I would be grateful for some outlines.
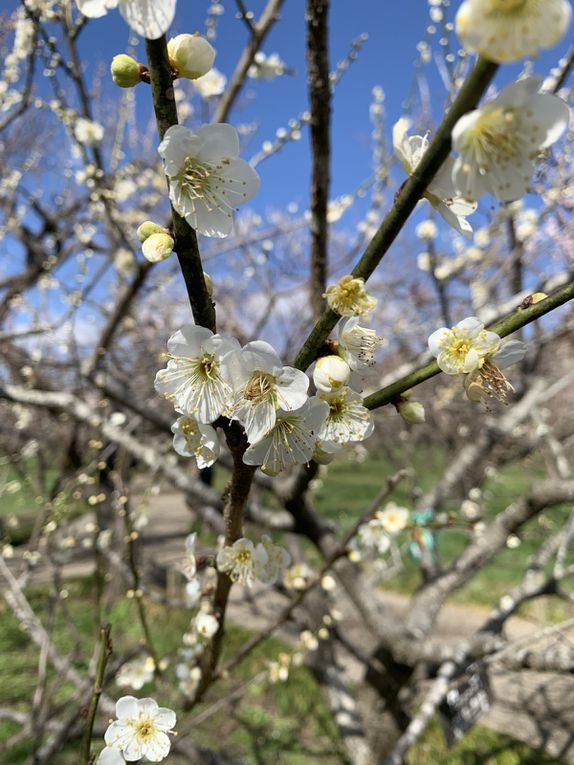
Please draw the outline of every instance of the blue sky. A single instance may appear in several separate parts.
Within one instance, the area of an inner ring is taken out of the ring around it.
[[[370,35],[358,57],[337,88],[333,99],[332,156],[332,198],[352,190],[369,175],[371,159],[369,109],[373,85],[382,85],[386,95],[386,133],[389,140],[393,123],[402,115],[402,103],[413,84],[413,63],[417,57],[416,47],[429,23],[428,0],[403,0],[397,3],[386,0],[332,0],[330,16],[330,58],[332,67],[348,53],[352,40],[364,32]],[[233,123],[258,121],[261,126],[245,153],[247,159],[256,152],[264,140],[273,140],[276,131],[307,108],[307,95],[305,55],[305,0],[285,0],[280,22],[274,26],[263,48],[266,53],[278,52],[287,65],[296,71],[296,77],[284,76],[271,83],[249,80],[230,119]],[[307,184],[303,182],[309,173],[308,133],[304,130],[301,141],[287,145],[279,154],[261,164],[262,192],[253,204],[261,209],[270,204],[281,207],[294,199],[305,206]],[[103,65],[105,73],[113,55],[127,49],[130,31],[116,10],[103,18],[91,21],[82,33],[80,47],[89,75]],[[225,13],[219,17],[216,67],[230,76],[249,34],[244,25],[237,17],[234,0],[224,0]],[[179,0],[175,21],[171,33],[202,31],[209,0]],[[567,48],[568,40],[542,55],[535,68],[543,75]],[[426,70],[439,95],[435,100],[438,119],[442,111],[444,91],[440,91],[435,63],[429,63]],[[138,110],[146,114],[151,108],[149,90],[143,85],[136,89]],[[109,77],[103,76],[104,96],[116,100],[119,94]],[[503,82],[516,75],[521,66],[504,67],[498,79]],[[266,4],[264,0],[250,0],[247,4],[257,17]],[[145,61],[144,44],[140,42],[136,55]],[[454,1],[449,11],[451,21],[460,3]],[[9,0],[8,7],[16,7],[18,0]]]

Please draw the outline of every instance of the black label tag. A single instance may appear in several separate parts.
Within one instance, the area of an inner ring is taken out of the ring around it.
[[[449,748],[462,738],[467,731],[476,724],[480,717],[488,711],[491,705],[491,695],[487,675],[483,670],[468,670],[454,680],[439,708],[440,717],[447,745]]]

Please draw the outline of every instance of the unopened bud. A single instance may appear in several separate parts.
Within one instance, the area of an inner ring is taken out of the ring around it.
[[[541,292],[537,292],[531,295],[531,304],[535,304],[540,302],[546,299],[549,296],[545,293]]]
[[[165,233],[165,229],[160,225],[154,222],[150,221],[146,221],[140,225],[137,230],[137,235],[139,239],[142,243],[146,241],[151,235],[161,233]]]
[[[205,272],[203,272],[204,279],[206,287],[207,292],[210,298],[213,297],[213,282],[210,276],[210,275]]]
[[[160,262],[170,256],[173,251],[174,241],[172,237],[164,233],[155,233],[148,237],[142,244],[142,250],[145,258],[152,263]]]
[[[215,57],[215,51],[208,41],[197,34],[181,34],[170,40],[167,45],[168,55],[171,66],[177,71],[178,76],[191,79],[196,79],[206,74],[212,68]]]
[[[329,393],[338,389],[349,381],[351,374],[351,370],[348,364],[340,357],[332,355],[319,358],[316,364],[313,374],[313,380],[318,390],[324,392]]]
[[[402,419],[407,423],[412,425],[417,424],[421,424],[425,422],[425,410],[422,403],[415,401],[401,401],[397,406],[397,410]]]
[[[112,78],[115,84],[122,88],[130,88],[136,86],[141,81],[140,76],[140,66],[136,60],[125,54],[119,54],[112,59],[111,68]]]

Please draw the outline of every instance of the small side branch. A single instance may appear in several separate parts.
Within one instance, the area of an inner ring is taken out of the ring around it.
[[[94,679],[93,688],[87,711],[86,722],[84,732],[80,746],[80,756],[82,765],[90,765],[90,755],[92,732],[98,705],[102,690],[107,662],[112,653],[112,644],[110,636],[111,628],[111,624],[105,624],[100,629],[100,651]]]

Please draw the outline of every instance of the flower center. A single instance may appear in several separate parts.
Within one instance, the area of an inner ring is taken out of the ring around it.
[[[152,737],[156,734],[156,727],[152,719],[148,717],[144,717],[132,722],[137,738],[146,740]]]
[[[198,374],[204,379],[208,379],[213,380],[219,378],[218,369],[218,365],[213,354],[204,354],[197,367]]]
[[[195,437],[197,435],[198,429],[196,423],[190,419],[186,419],[182,424],[181,429],[183,434],[188,440]]]
[[[469,131],[465,143],[465,149],[472,148],[476,153],[478,162],[481,169],[485,168],[490,160],[499,163],[509,163],[516,159],[519,153],[519,141],[516,122],[516,116],[513,110],[498,107],[487,111],[479,117],[473,129]]]
[[[449,354],[453,356],[458,360],[464,360],[471,349],[471,347],[467,339],[461,338],[453,341],[448,348]]]
[[[275,388],[275,378],[271,374],[263,372],[257,371],[250,378],[244,389],[243,396],[247,401],[251,401],[255,404],[260,403],[268,399],[272,398]]]
[[[342,398],[335,398],[328,402],[330,411],[329,416],[330,419],[341,419],[345,416],[348,411],[348,408],[345,402]]]
[[[210,178],[213,172],[212,166],[207,163],[201,163],[196,157],[186,157],[183,166],[181,173],[181,182],[186,194],[193,198],[204,199],[210,188]]]

